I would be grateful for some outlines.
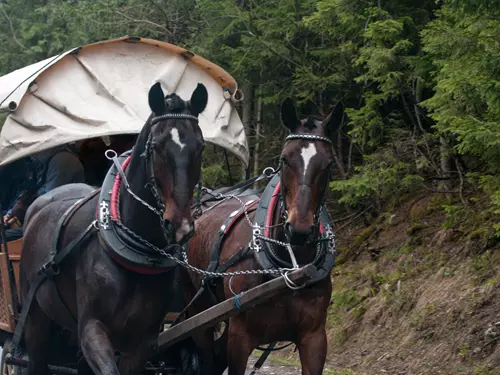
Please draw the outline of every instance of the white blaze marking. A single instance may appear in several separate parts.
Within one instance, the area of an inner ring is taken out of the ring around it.
[[[315,146],[313,143],[309,143],[306,147],[303,147],[301,151],[301,155],[303,159],[304,165],[304,170],[303,172],[305,178],[307,170],[307,169],[310,162],[314,155],[316,155],[317,151]]]
[[[185,144],[180,141],[179,133],[177,129],[176,128],[172,128],[171,132],[172,140],[174,143],[178,145],[181,149],[182,150],[185,145]]]

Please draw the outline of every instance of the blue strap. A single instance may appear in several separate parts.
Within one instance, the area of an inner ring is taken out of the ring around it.
[[[240,298],[243,294],[243,292],[239,293],[240,294],[235,295],[234,300],[234,305],[235,309],[241,312],[242,310],[241,305]]]

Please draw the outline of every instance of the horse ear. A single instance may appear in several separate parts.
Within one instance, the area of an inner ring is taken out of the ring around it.
[[[291,131],[293,131],[300,125],[300,121],[297,115],[295,106],[293,102],[290,98],[286,98],[282,103],[280,116],[282,124]]]
[[[193,92],[191,97],[190,102],[191,109],[194,115],[197,116],[204,111],[208,101],[208,93],[206,88],[203,84],[199,83],[198,84],[196,88]]]
[[[343,105],[340,101],[325,119],[324,118],[323,124],[324,132],[326,137],[331,138],[333,137],[333,135],[341,125],[343,120],[343,115],[344,109]]]
[[[165,98],[160,82],[156,82],[150,89],[148,95],[149,105],[152,111],[158,116],[162,115],[165,110]]]

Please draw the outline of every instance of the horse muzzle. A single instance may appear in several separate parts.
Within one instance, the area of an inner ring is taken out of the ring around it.
[[[312,226],[308,229],[305,230],[301,228],[300,230],[296,229],[292,223],[286,222],[284,227],[285,235],[287,239],[292,246],[301,246],[306,244],[308,240],[312,235],[314,231],[314,226]]]
[[[186,219],[184,219],[181,224],[180,228],[175,232],[176,241],[178,244],[183,245],[187,243],[194,235],[194,222],[190,222]]]

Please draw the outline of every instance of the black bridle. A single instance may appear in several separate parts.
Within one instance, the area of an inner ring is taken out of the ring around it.
[[[281,154],[278,169],[280,172],[280,194],[282,210],[282,217],[285,222],[288,217],[288,212],[286,204],[286,200],[284,184],[284,165],[287,163],[286,158]],[[326,143],[333,147],[332,141],[328,138],[324,136],[313,134],[307,134],[304,133],[300,134],[291,134],[285,138],[285,145],[288,141],[297,140],[320,141]],[[314,231],[316,234],[319,230],[319,221],[321,210],[323,209],[327,190],[328,186],[325,186],[323,190],[323,194],[320,201],[315,213],[314,218]],[[332,171],[334,162],[332,161],[328,167],[329,171],[329,175],[327,180],[326,185],[332,180]]]
[[[160,217],[160,219],[167,243],[169,242],[171,228],[165,226],[164,212],[166,207],[161,196],[155,175],[154,168],[154,154],[153,150],[155,143],[153,139],[153,128],[158,122],[170,119],[185,119],[194,121],[198,124],[199,121],[197,117],[192,115],[171,113],[155,117],[151,120],[151,127],[145,147],[145,151],[140,156],[145,158],[146,168],[148,174],[147,179],[146,188],[149,188],[156,201],[155,213]],[[187,242],[189,238],[193,236],[194,232],[192,229],[184,238],[180,246]]]

